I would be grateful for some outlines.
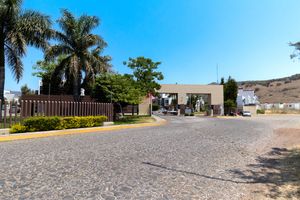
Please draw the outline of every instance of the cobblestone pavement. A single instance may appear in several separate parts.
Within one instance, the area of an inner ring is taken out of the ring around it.
[[[263,147],[272,136],[272,119],[224,119],[185,117],[165,117],[169,122],[166,126],[141,128],[135,129],[48,138],[0,143],[0,200],[13,199],[103,199],[107,200],[120,199],[243,199],[247,197],[249,183],[234,177],[229,170],[244,167],[255,160],[259,148]],[[286,119],[278,119],[277,123],[290,121]]]

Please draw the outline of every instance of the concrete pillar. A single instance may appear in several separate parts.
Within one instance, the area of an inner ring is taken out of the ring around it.
[[[185,104],[180,104],[180,114],[184,115],[185,113],[185,108],[186,108]]]

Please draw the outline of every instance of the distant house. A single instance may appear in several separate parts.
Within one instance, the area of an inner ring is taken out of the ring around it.
[[[7,102],[13,102],[11,101],[19,103],[19,99],[21,96],[21,92],[17,91],[11,91],[5,90],[4,92],[4,96],[5,100],[9,101]]]
[[[259,103],[258,98],[255,94],[255,91],[253,90],[245,90],[241,88],[238,89],[237,99],[236,101],[238,109],[242,111],[249,111],[253,114],[256,114],[256,110],[257,106]]]
[[[250,90],[238,89],[237,100],[237,106],[239,107],[246,106],[255,105],[259,104],[258,98],[255,94],[254,90]]]

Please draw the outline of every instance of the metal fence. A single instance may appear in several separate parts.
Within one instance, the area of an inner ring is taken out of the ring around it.
[[[103,115],[108,117],[108,121],[113,121],[113,104],[109,103],[87,102],[63,101],[47,101],[25,100],[21,100],[20,106],[13,105],[13,102],[6,102],[2,103],[0,99],[0,104],[2,107],[0,114],[0,128],[8,128],[13,124],[21,122],[25,118],[36,116],[96,116]]]

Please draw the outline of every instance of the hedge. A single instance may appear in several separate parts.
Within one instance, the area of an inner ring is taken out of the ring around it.
[[[52,117],[31,117],[26,119],[20,124],[16,124],[11,127],[10,132],[11,133],[16,133],[31,132],[38,131],[59,130],[63,129],[80,128],[91,127],[102,126],[103,122],[107,120],[107,116],[95,116],[73,117],[59,117],[56,116]]]
[[[258,113],[256,114],[265,114],[265,110],[261,109],[263,110],[258,109],[256,112]]]

